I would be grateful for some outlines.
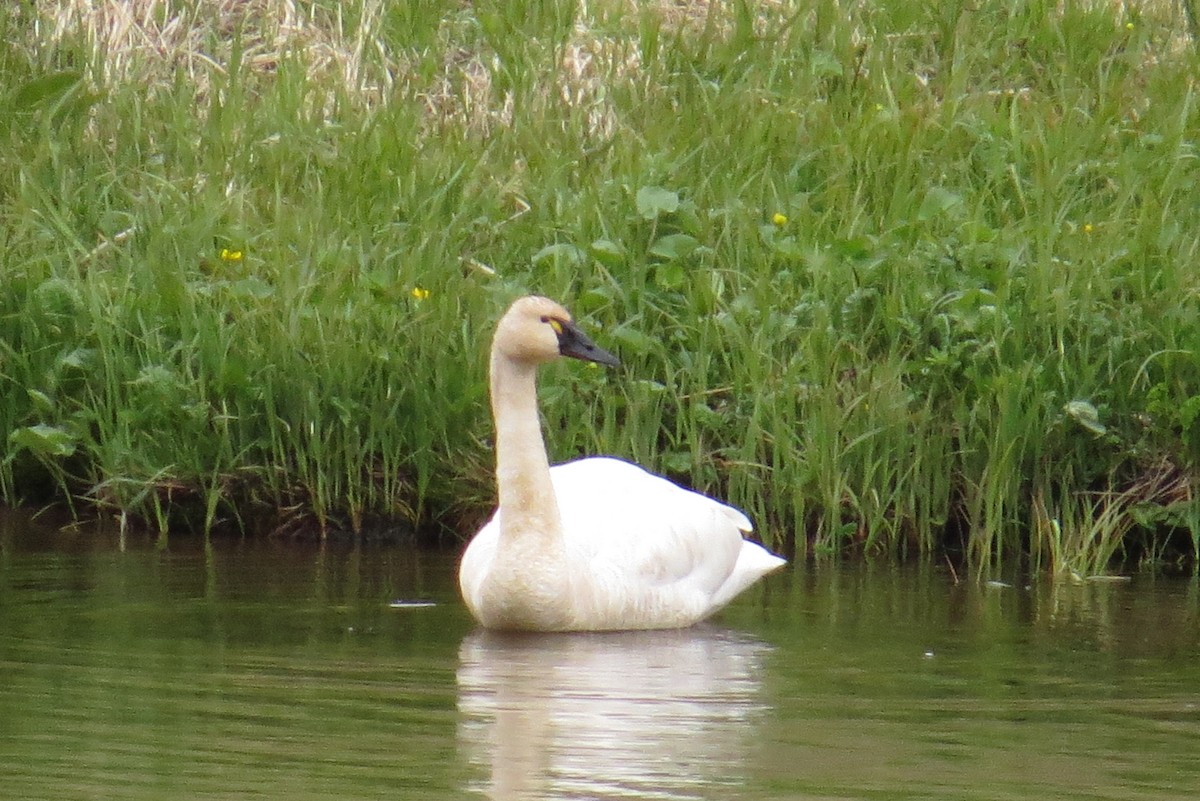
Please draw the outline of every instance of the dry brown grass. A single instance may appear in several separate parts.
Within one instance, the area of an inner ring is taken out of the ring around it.
[[[306,67],[312,76],[333,78],[367,98],[377,98],[394,78],[385,58],[376,58],[387,50],[376,35],[384,0],[361,0],[362,25],[347,33],[339,16],[326,18],[294,0],[205,0],[197,3],[174,0],[55,0],[41,4],[37,26],[39,42],[56,44],[68,40],[84,41],[93,53],[90,78],[98,84],[139,83],[151,90],[174,83],[181,74],[193,83],[199,96],[208,93],[214,75],[228,71],[235,41],[241,46],[241,60],[255,74],[271,74],[288,54],[302,53]]]
[[[387,40],[383,28],[388,10],[399,0],[346,0],[339,4],[319,4],[310,0],[47,0],[37,5],[32,48],[41,49],[67,43],[88,52],[88,77],[95,86],[136,85],[151,95],[159,91],[176,91],[181,81],[203,102],[240,57],[242,80],[269,82],[285,59],[306,70],[308,103],[327,118],[337,101],[371,106],[385,102],[398,91],[420,102],[424,135],[452,133],[483,138],[511,124],[519,102],[500,74],[504,66],[484,38],[472,33],[475,10],[469,5],[441,20],[431,46],[417,53]],[[578,0],[572,27],[562,41],[542,43],[557,59],[557,66],[522,100],[553,112],[575,127],[582,115],[584,131],[601,143],[623,130],[613,91],[647,77],[638,25],[651,15],[665,34],[723,38],[736,28],[739,13],[750,7],[756,37],[799,23],[792,17],[812,11],[787,0],[766,0],[744,7],[731,0]],[[1154,17],[1177,34],[1147,54],[1150,59],[1190,45],[1183,5],[1173,0],[1094,0],[1119,18]],[[982,93],[998,97],[1027,94],[1028,87],[979,87]],[[913,67],[918,82],[928,82],[929,64]],[[855,28],[855,40],[866,48],[871,33]],[[569,121],[554,106],[559,106],[576,119]]]
[[[98,86],[138,83],[152,94],[186,77],[200,99],[209,95],[215,78],[229,71],[237,41],[242,63],[252,77],[269,78],[285,58],[299,56],[315,86],[348,90],[347,96],[369,105],[386,99],[396,84],[412,85],[420,62],[430,54],[399,51],[383,41],[380,27],[390,0],[356,0],[330,11],[301,0],[48,0],[38,6],[33,47],[83,42],[91,53],[88,77]],[[667,30],[718,31],[729,29],[736,5],[726,0],[580,0],[572,32],[560,48],[560,70],[546,85],[545,102],[562,102],[585,113],[589,130],[600,137],[609,137],[619,128],[608,90],[613,81],[636,79],[644,58],[638,45],[637,24],[640,15],[653,14]],[[461,19],[443,19],[438,38],[441,67],[415,90],[427,110],[430,127],[452,126],[481,135],[512,122],[514,97],[496,89],[499,58],[484,45],[462,46]],[[781,0],[768,0],[755,6],[759,22],[783,17],[787,4]]]

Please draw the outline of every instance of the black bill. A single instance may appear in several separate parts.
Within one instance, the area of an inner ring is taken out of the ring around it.
[[[599,347],[573,323],[561,321],[558,327],[559,351],[564,356],[614,367],[621,365],[619,360],[612,354]]]

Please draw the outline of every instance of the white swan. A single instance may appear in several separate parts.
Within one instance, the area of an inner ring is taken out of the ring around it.
[[[742,512],[614,458],[587,458],[550,468],[542,437],[536,398],[536,369],[541,364],[564,355],[615,367],[619,361],[584,335],[561,306],[543,297],[518,299],[497,324],[490,360],[491,401],[495,425],[499,506],[493,518],[471,539],[459,568],[460,588],[469,610],[482,625],[490,629],[556,631],[678,628],[688,626],[708,617],[765,574],[786,562],[741,535],[753,528]]]

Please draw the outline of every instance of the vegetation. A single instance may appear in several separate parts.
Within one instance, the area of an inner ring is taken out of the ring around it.
[[[492,505],[485,367],[491,324],[512,297],[531,290],[561,299],[626,365],[616,372],[557,365],[542,386],[551,454],[615,453],[732,500],[756,517],[764,540],[808,554],[959,551],[984,572],[1029,555],[1042,567],[1092,573],[1119,557],[1157,560],[1200,552],[1200,325],[1200,160],[1197,53],[1177,5],[1069,2],[679,3],[252,0],[83,3],[63,0],[0,9],[0,439],[0,496],[9,503],[60,501],[158,527],[360,531],[398,521],[468,530]]]

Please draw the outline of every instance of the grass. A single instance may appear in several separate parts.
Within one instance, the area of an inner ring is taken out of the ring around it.
[[[0,277],[0,441],[6,442],[0,492],[7,503],[61,501],[169,530],[235,524],[252,530],[363,530],[399,524],[468,532],[493,503],[484,368],[491,325],[511,297],[532,290],[563,300],[627,366],[615,374],[572,365],[552,368],[541,393],[553,459],[601,451],[625,456],[746,508],[768,542],[807,554],[960,552],[983,573],[1026,558],[1062,569],[1100,570],[1118,559],[1196,557],[1200,551],[1200,367],[1200,170],[1197,60],[1185,15],[1172,4],[879,2],[874,4],[537,2],[518,13],[504,3],[245,0],[119,4],[60,2],[0,10]]]

